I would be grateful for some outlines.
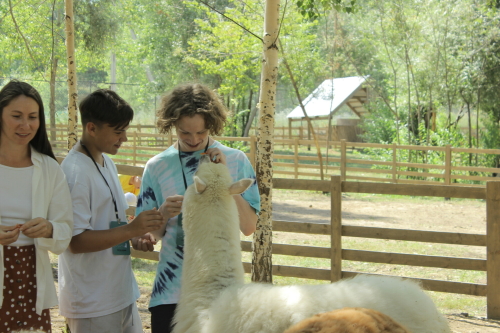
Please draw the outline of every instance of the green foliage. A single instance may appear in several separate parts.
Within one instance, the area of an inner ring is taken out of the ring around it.
[[[387,106],[383,104],[380,100],[377,100],[368,106],[369,110],[373,110],[365,118],[363,122],[360,125],[362,132],[361,136],[366,142],[383,143],[387,144],[395,141],[397,128],[396,127],[396,120],[393,114]]]
[[[350,13],[354,13],[356,10],[356,0],[297,0],[296,5],[298,8],[301,15],[307,18],[312,19],[317,19],[321,14],[319,13],[333,9],[340,12]]]

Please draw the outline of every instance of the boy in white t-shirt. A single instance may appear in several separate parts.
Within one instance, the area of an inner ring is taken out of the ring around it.
[[[61,164],[70,188],[74,214],[74,233],[69,247],[59,258],[59,282],[60,312],[66,319],[72,333],[142,333],[142,325],[138,312],[136,301],[140,294],[132,271],[129,240],[159,228],[163,220],[161,214],[155,210],[144,211],[128,224],[125,213],[127,206],[121,187],[116,167],[113,162],[105,153],[115,155],[123,142],[127,141],[126,131],[133,116],[133,109],[112,90],[98,90],[85,97],[80,104],[80,109],[83,131],[81,140],[69,153]]]

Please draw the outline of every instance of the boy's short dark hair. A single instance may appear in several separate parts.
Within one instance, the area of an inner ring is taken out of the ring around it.
[[[130,105],[115,92],[108,89],[99,89],[89,94],[80,102],[79,106],[82,124],[84,127],[89,121],[99,126],[106,124],[117,129],[127,127],[132,120],[134,113]]]

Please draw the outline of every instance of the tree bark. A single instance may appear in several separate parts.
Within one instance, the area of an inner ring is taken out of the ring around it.
[[[257,144],[256,174],[261,201],[261,209],[253,239],[252,270],[252,281],[272,283],[272,197],[273,155],[274,151],[273,142],[276,93],[278,74],[278,53],[277,42],[279,30],[279,18],[280,0],[266,0],[264,28],[262,72],[261,77],[259,103],[259,133]]]
[[[74,42],[73,0],[65,0],[65,23],[67,56],[68,68],[67,72],[68,92],[68,151],[78,142],[77,127],[78,122],[77,115],[77,104],[78,98],[77,87],[76,64]]]
[[[59,58],[55,57],[52,60],[52,64],[50,82],[50,101],[49,105],[50,119],[50,128],[52,129],[50,132],[50,137],[52,141],[56,141],[56,124],[55,115],[56,111],[55,102],[55,84],[57,73],[57,69],[58,59]]]

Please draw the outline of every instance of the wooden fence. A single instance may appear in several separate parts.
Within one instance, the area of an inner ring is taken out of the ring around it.
[[[322,150],[323,174],[325,179],[333,175],[340,175],[342,180],[415,184],[434,184],[474,186],[485,187],[485,182],[492,179],[492,174],[497,173],[499,169],[489,166],[500,153],[500,149],[476,149],[428,146],[419,146],[349,142],[343,141],[319,141]],[[307,151],[307,146],[315,144],[312,140],[291,139],[274,139],[275,148],[273,170],[276,176],[299,179],[321,179],[319,159],[315,150]],[[150,158],[166,149],[177,137],[172,134],[165,135],[153,133],[153,127],[142,126],[141,131],[129,132],[128,140],[113,159],[117,163],[143,167]],[[214,137],[227,144],[243,148],[251,162],[255,167],[257,137]],[[64,128],[58,128],[57,140],[51,141],[56,154],[64,156],[67,151],[67,144],[64,138],[66,134]],[[279,145],[287,148],[278,149]],[[374,152],[369,155],[367,151]]]
[[[487,272],[487,285],[482,284],[411,278],[420,282],[425,289],[433,291],[452,293],[487,297],[487,316],[491,319],[500,319],[500,236],[500,186],[500,182],[487,182],[486,187],[468,187],[451,185],[399,184],[342,181],[341,176],[332,176],[330,181],[313,180],[273,179],[273,188],[280,189],[331,192],[331,224],[323,224],[283,221],[273,221],[273,231],[323,235],[330,235],[331,247],[319,247],[279,244],[273,244],[273,254],[282,255],[330,259],[331,265],[330,269],[326,269],[273,265],[273,275],[321,280],[333,281],[365,273],[342,271],[342,260],[389,264],[480,271]],[[487,234],[475,234],[382,228],[347,225],[342,222],[342,193],[363,193],[479,199],[486,200],[487,222]],[[486,248],[487,259],[447,257],[342,249],[342,237],[356,237],[385,240],[391,240],[458,245],[480,246]],[[134,175],[142,175],[142,168],[129,166],[118,165],[118,172]],[[137,258],[158,260],[159,252],[147,252],[133,251],[132,255]],[[242,251],[251,252],[252,244],[248,241],[241,241]],[[248,274],[251,270],[251,263],[244,262],[243,267]],[[133,215],[135,209],[131,208],[127,214]]]

